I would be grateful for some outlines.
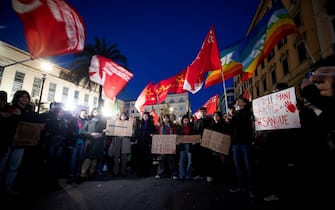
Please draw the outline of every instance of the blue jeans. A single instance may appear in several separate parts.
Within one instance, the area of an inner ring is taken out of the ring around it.
[[[11,148],[8,155],[8,159],[7,165],[5,169],[5,175],[4,179],[5,190],[8,191],[12,190],[13,187],[18,173],[18,168],[20,167],[24,153],[24,148]]]
[[[79,143],[81,144],[77,144],[73,147],[72,148],[70,154],[70,161],[69,176],[77,176],[79,177],[81,173],[81,167],[84,156],[84,143]]]
[[[239,145],[232,145],[232,153],[237,179],[237,188],[240,188],[247,187],[247,189],[252,190],[253,183],[252,182],[252,176],[253,178],[250,162],[250,150],[249,145],[245,144],[241,144]],[[245,168],[242,167],[244,166]]]
[[[191,179],[192,177],[192,153],[190,153],[190,144],[187,143],[187,144],[182,145],[184,146],[184,150],[179,153],[180,154],[179,171],[179,177],[182,178]],[[186,169],[185,167],[186,165]]]

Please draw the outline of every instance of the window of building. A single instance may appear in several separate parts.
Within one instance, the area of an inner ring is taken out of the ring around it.
[[[294,21],[297,27],[300,27],[302,25],[301,16],[300,18],[300,13],[299,12],[295,15],[294,20]]]
[[[49,101],[55,101],[56,86],[56,84],[54,83],[50,83],[49,86],[48,94],[47,99]]]
[[[269,61],[275,56],[275,52],[274,49],[272,49],[267,57],[267,61]]]
[[[87,94],[85,94],[84,99],[84,105],[87,106],[88,106],[89,99],[89,95]]]
[[[179,109],[181,111],[185,110],[184,109],[184,106],[180,106]]]
[[[303,61],[307,59],[306,50],[304,44],[305,43],[300,43],[297,47],[299,62],[300,64],[304,62]]]
[[[15,92],[22,89],[23,85],[24,77],[25,77],[25,73],[19,72],[18,71],[15,73],[14,82],[12,88],[12,92],[11,96],[13,96]]]
[[[63,87],[62,96],[62,101],[63,103],[67,102],[68,98],[69,88],[67,87]]]
[[[265,92],[267,89],[267,81],[265,75],[262,80],[263,86],[263,91]]]
[[[175,103],[174,99],[170,99],[169,103]]]
[[[271,73],[272,84],[273,84],[277,83],[277,79],[276,72],[275,70],[272,70]]]
[[[289,73],[289,67],[287,58],[285,58],[285,60],[284,58],[282,62],[283,70],[283,74],[286,75]]]
[[[260,96],[260,92],[259,85],[256,85],[256,96]]]
[[[286,37],[282,38],[278,43],[277,46],[278,50],[282,48],[286,43],[287,42],[287,38]]]
[[[263,62],[261,64],[261,68],[264,69],[265,67],[265,63],[263,59]],[[257,67],[256,70],[257,72]],[[256,74],[256,76],[257,76],[257,75]]]
[[[184,98],[182,96],[179,100],[180,103],[184,102]]]
[[[74,92],[74,103],[77,104],[78,104],[79,100],[79,92],[80,91],[76,90]]]
[[[35,76],[33,83],[31,94],[31,97],[38,97],[40,94],[42,82],[42,79],[40,78],[36,78]]]
[[[93,106],[96,107],[97,107],[98,103],[98,97],[94,97],[93,100]],[[129,103],[128,106],[129,108]]]
[[[2,78],[3,76],[4,68],[0,68],[0,86],[1,84]]]

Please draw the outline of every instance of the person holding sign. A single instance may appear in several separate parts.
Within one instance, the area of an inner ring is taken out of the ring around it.
[[[128,157],[131,151],[131,145],[130,138],[132,137],[122,136],[114,136],[113,135],[111,144],[112,144],[112,155],[114,159],[113,168],[113,176],[118,176],[120,172],[122,176],[126,176],[126,168]],[[122,112],[119,118],[119,120],[124,121],[129,120],[128,115],[124,112]]]
[[[161,178],[164,173],[169,169],[171,175],[174,180],[178,179],[177,175],[176,156],[175,154],[160,154],[159,157],[159,164],[157,169],[157,173],[155,177],[157,179]],[[164,134],[168,135],[172,134],[176,134],[176,127],[170,119],[170,115],[165,115],[164,114],[162,123],[159,128],[159,134]],[[168,164],[168,168],[166,167]]]
[[[179,179],[183,180],[184,179],[188,180],[192,179],[192,154],[191,150],[192,144],[190,143],[180,143],[178,146],[177,150],[179,151]],[[188,115],[183,115],[181,121],[181,125],[178,125],[177,130],[177,134],[180,135],[190,135],[194,134],[194,127],[190,121],[190,119]]]
[[[136,142],[136,169],[138,176],[142,177],[143,176],[149,176],[151,172],[152,168],[152,165],[153,161],[151,152],[152,134],[158,133],[157,132],[157,131],[153,121],[150,116],[149,112],[144,112],[142,116],[142,120],[136,124],[135,134]]]
[[[16,132],[13,138],[13,143],[10,148],[4,174],[4,183],[5,191],[10,194],[17,194],[17,192],[14,188],[15,181],[19,171],[18,170],[21,165],[25,150],[27,147],[21,140],[23,139],[31,141],[34,140],[39,139],[39,134],[42,128],[42,124],[38,124],[39,120],[37,113],[34,112],[29,104],[31,99],[30,95],[27,91],[23,90],[19,90],[15,92],[12,102],[12,105],[14,109],[12,113],[15,117],[16,123],[15,122]],[[34,126],[30,123],[36,123],[34,127],[31,127],[30,131],[30,136],[27,136],[27,129],[20,129],[20,125],[28,125],[24,123],[28,123],[32,126]],[[25,143],[29,143],[26,140]]]
[[[254,139],[252,123],[252,118],[251,107],[250,103],[247,99],[243,97],[239,97],[236,101],[236,111],[231,120],[230,121],[233,130],[232,135],[232,146],[231,150],[235,168],[236,176],[236,190],[232,191],[249,191],[250,197],[254,197],[253,190],[253,174],[251,166],[250,153],[250,148]]]

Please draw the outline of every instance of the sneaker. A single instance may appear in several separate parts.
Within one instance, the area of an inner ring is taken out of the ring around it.
[[[213,178],[209,176],[207,176],[206,181],[209,183],[213,181]]]
[[[160,179],[161,178],[160,175],[156,175],[155,177],[156,179]]]
[[[270,195],[265,197],[264,196],[264,201],[268,202],[275,201],[279,201],[280,200],[278,196],[274,195]]]
[[[173,180],[177,180],[179,178],[177,176],[173,176],[172,178]]]

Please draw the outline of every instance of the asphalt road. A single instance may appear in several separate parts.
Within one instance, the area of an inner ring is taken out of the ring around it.
[[[5,198],[7,202],[2,202],[1,209],[58,210],[187,210],[226,209],[224,210],[242,209],[246,210],[251,209],[286,209],[282,203],[277,203],[265,204],[254,199],[250,199],[246,193],[231,193],[224,189],[222,185],[215,183],[200,182],[195,180],[187,181],[174,180],[167,178],[156,179],[152,177],[139,178],[135,177],[119,178],[114,178],[109,175],[103,175],[93,180],[87,181],[80,184],[74,183],[69,185],[64,178],[59,180],[59,188],[53,191],[41,192],[32,191],[19,196],[13,196]],[[6,203],[10,206],[3,208]]]

